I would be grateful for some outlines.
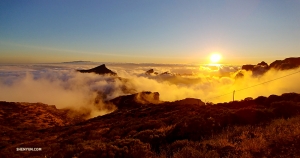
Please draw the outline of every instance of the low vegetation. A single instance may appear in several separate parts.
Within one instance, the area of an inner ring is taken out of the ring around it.
[[[123,108],[106,115],[93,118],[85,121],[63,125],[58,124],[47,128],[25,130],[21,129],[24,134],[20,135],[16,133],[8,133],[8,131],[14,132],[16,129],[6,124],[0,125],[7,131],[1,133],[0,152],[0,157],[105,157],[109,158],[118,157],[138,158],[143,157],[164,158],[162,157],[175,158],[224,157],[300,157],[300,95],[293,93],[287,93],[280,96],[272,95],[268,97],[260,97],[253,99],[248,98],[244,100],[226,103],[210,104],[185,104],[182,102],[168,102],[156,104],[149,104],[138,106],[130,106],[130,108]],[[36,152],[16,152],[16,147],[37,147],[42,148],[42,151]]]

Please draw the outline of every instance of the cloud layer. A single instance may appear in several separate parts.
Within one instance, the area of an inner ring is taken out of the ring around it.
[[[0,100],[16,102],[40,102],[55,105],[59,108],[72,108],[76,110],[89,109],[93,112],[91,116],[103,115],[113,110],[113,106],[103,103],[107,100],[123,95],[144,91],[160,92],[160,100],[167,101],[172,101],[187,98],[198,98],[207,102],[227,102],[232,100],[232,93],[235,89],[235,99],[240,100],[249,97],[256,97],[262,95],[267,96],[273,94],[280,94],[288,92],[295,92],[300,93],[300,85],[298,84],[300,73],[296,74],[264,84],[261,83],[271,80],[299,71],[300,69],[296,69],[287,71],[279,71],[271,70],[262,76],[257,77],[253,77],[251,72],[244,72],[244,78],[235,80],[234,76],[239,67],[235,66],[224,66],[220,67],[212,66],[174,65],[170,66],[166,65],[150,65],[128,64],[107,64],[108,68],[118,73],[121,79],[117,79],[106,76],[101,76],[94,74],[82,74],[75,71],[75,69],[84,68],[91,68],[98,65],[58,64],[50,65],[5,65],[0,66]],[[151,68],[156,72],[161,73],[168,71],[170,73],[163,75],[146,75],[145,72]]]

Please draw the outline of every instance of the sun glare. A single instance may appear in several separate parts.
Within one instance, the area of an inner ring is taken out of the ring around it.
[[[210,57],[210,61],[213,63],[218,63],[221,59],[221,55],[216,53],[212,54]]]

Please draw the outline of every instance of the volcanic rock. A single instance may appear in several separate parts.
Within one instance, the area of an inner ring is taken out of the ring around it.
[[[138,93],[124,96],[121,96],[111,100],[109,101],[112,103],[119,109],[123,109],[139,107],[148,104],[155,104],[160,103],[159,97],[159,93],[157,92],[142,92]]]
[[[252,71],[253,76],[258,76],[262,75],[269,70],[269,67],[267,63],[263,61],[261,62],[256,65],[244,65],[242,66],[242,70],[251,71]],[[238,75],[240,76],[235,76],[238,78],[242,77],[242,75]]]
[[[152,69],[149,70],[144,73],[148,75],[149,75],[154,73],[154,70]]]
[[[104,75],[117,76],[117,73],[114,72],[109,69],[104,65],[106,64],[103,64],[101,65],[91,69],[85,70],[76,70],[82,73],[95,73],[100,75]]]
[[[252,71],[255,65],[244,65],[243,64],[242,69],[248,71]]]
[[[270,64],[270,68],[276,69],[279,70],[285,70],[297,68],[300,66],[300,57],[290,57],[292,58],[287,58],[283,60],[277,60],[273,62]]]
[[[262,61],[263,62],[256,64],[263,67],[268,67],[268,64],[266,62]]]

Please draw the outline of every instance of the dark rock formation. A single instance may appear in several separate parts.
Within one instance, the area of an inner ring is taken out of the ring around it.
[[[251,71],[252,71],[253,75],[254,76],[258,76],[264,74],[269,69],[268,64],[263,61],[262,62],[257,64],[258,65],[244,65],[242,66],[242,70]],[[242,77],[240,74],[238,77]]]
[[[171,75],[171,73],[167,71],[160,74],[161,75]]]
[[[297,68],[300,66],[300,57],[290,57],[292,58],[287,58],[283,60],[277,60],[273,62],[270,64],[270,68],[276,69],[279,70],[285,70]]]
[[[157,92],[142,92],[138,93],[124,96],[121,96],[111,100],[109,101],[112,103],[119,109],[123,109],[134,108],[142,106],[148,104],[155,104],[160,103],[159,97],[159,93]]]
[[[154,70],[152,69],[149,70],[144,73],[148,75],[149,75],[154,73]]]
[[[300,57],[293,57],[291,58],[287,58],[283,60],[277,60],[273,62],[269,65],[266,62],[262,61],[263,62],[256,64],[258,65],[249,65],[251,64],[243,65],[241,70],[252,71],[253,76],[258,76],[262,75],[267,72],[267,71],[271,69],[280,70],[285,70],[294,69],[300,67]],[[235,78],[242,78],[243,76],[243,74],[241,72],[237,74]]]
[[[154,75],[152,74],[157,75],[158,75],[158,72],[155,72],[154,69],[150,69],[144,73],[147,75]]]
[[[242,69],[248,71],[252,71],[255,65],[244,65],[243,64]]]
[[[262,61],[263,62],[256,64],[263,67],[268,67],[268,64],[266,62]]]
[[[281,70],[285,70],[297,68],[300,66],[300,57],[290,57],[292,58],[287,58],[283,60],[277,60],[273,62],[269,65],[266,62],[262,61],[263,62],[256,64],[258,65],[243,65],[242,68],[243,70],[250,71],[255,71],[259,69],[263,68],[268,70],[272,68],[274,69]]]
[[[107,68],[106,68],[105,64],[98,66],[94,68],[86,70],[76,70],[82,73],[95,73],[101,75],[106,75],[117,76],[117,73],[116,73],[112,71]]]

